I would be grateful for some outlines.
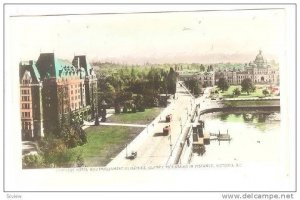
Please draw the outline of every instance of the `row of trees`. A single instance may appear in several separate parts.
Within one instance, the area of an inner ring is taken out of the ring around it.
[[[255,91],[255,87],[250,78],[247,78],[245,79],[241,82],[241,86],[242,90],[240,92],[238,88],[237,88],[233,91],[234,95],[238,96],[242,92],[247,92],[248,96],[249,94],[250,93]],[[218,88],[223,91],[223,92],[228,90],[229,86],[229,85],[228,81],[224,78],[220,78],[217,84]]]
[[[98,85],[98,102],[103,102],[104,100],[107,104],[107,107],[114,107],[116,112],[116,113],[120,113],[122,106],[124,112],[133,111],[131,112],[140,111],[144,111],[146,107],[151,107],[159,105],[160,94],[174,94],[176,91],[176,82],[177,76],[175,71],[171,67],[169,72],[164,69],[158,68],[142,69],[134,68],[129,69],[115,69],[114,73],[109,75],[107,74],[99,78]]]
[[[239,88],[235,88],[233,91],[233,96],[240,96],[241,94],[241,92],[246,92],[248,95],[256,90],[255,86],[250,78],[245,78],[241,83],[241,91]],[[220,78],[217,85],[219,89],[223,91],[227,91],[229,87],[229,84],[225,78]],[[262,92],[265,97],[271,93],[266,89],[265,88]]]

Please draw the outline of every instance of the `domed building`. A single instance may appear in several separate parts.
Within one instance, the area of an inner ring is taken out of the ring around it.
[[[254,61],[254,64],[257,66],[255,67],[262,68],[266,66],[266,63],[262,55],[262,51],[260,50],[258,55],[256,57]]]
[[[254,84],[262,84],[275,85],[279,85],[279,70],[273,67],[267,63],[262,54],[262,53],[261,49],[258,54],[255,58],[253,62],[250,62],[246,64],[245,63],[244,70],[240,71],[233,70],[229,71],[225,70],[221,72],[217,72],[216,75],[215,79],[216,83],[218,82],[219,78],[223,77],[223,78],[227,79],[228,83],[232,85],[237,85],[241,84],[242,81],[247,78],[250,78]]]

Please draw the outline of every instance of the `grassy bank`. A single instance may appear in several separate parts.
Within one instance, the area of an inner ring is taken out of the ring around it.
[[[227,91],[222,92],[220,91],[218,95],[219,95],[220,98],[248,98],[261,97],[265,97],[265,95],[263,93],[264,87],[257,87],[255,91],[251,93],[247,94],[246,92],[242,92],[241,95],[237,96],[233,96],[233,93],[234,89],[239,88],[241,91],[241,86],[233,86],[233,85],[229,87]],[[270,96],[274,96],[273,94],[269,94],[271,95],[267,95]]]
[[[149,123],[159,115],[163,108],[150,108],[152,109],[147,109],[143,112],[129,113],[122,113],[113,115],[107,119],[107,122],[122,123],[126,123],[141,124],[145,124]]]
[[[83,157],[85,166],[104,166],[108,164],[125,146],[127,144],[135,138],[144,128],[123,127],[119,126],[92,126],[85,130],[87,134],[88,141],[85,145],[74,148],[74,150],[82,152]]]

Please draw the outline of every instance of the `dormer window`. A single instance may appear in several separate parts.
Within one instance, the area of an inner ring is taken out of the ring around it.
[[[25,72],[22,79],[22,84],[30,84],[32,82],[32,78],[30,72],[29,71],[25,71]]]

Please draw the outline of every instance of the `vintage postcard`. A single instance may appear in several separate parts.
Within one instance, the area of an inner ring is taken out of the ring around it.
[[[4,132],[5,154],[5,188],[10,191],[205,191],[295,191],[295,148],[295,81],[295,4],[217,5],[188,4],[150,5],[103,5],[99,4],[89,5],[70,4],[56,5],[9,5],[5,5],[5,128]]]

